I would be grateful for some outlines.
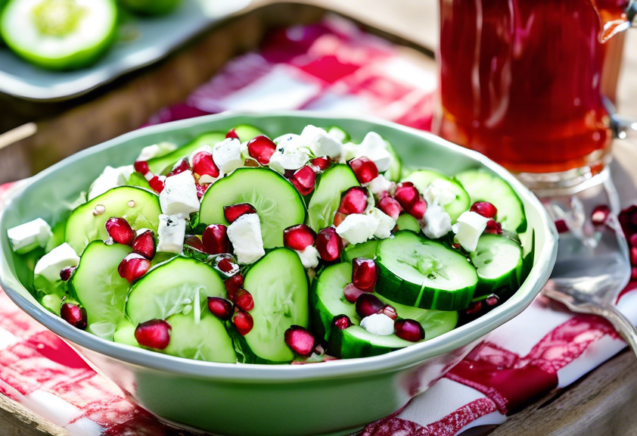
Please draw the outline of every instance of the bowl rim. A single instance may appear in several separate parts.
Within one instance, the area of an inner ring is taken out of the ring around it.
[[[10,271],[5,261],[0,262],[0,283],[7,294],[20,308],[49,330],[70,343],[126,363],[181,375],[228,380],[273,383],[279,381],[301,381],[354,376],[358,377],[403,369],[455,350],[481,339],[491,331],[515,317],[531,304],[549,278],[557,255],[557,232],[553,222],[539,200],[509,172],[482,154],[451,143],[430,133],[376,118],[334,113],[298,111],[276,111],[264,113],[237,111],[205,116],[147,127],[130,132],[74,154],[32,177],[13,190],[4,201],[6,205],[18,198],[27,187],[37,183],[49,174],[62,168],[71,162],[82,159],[96,152],[146,135],[193,127],[198,125],[241,117],[262,118],[301,118],[310,120],[334,120],[369,123],[401,131],[468,157],[492,171],[509,183],[523,201],[539,211],[540,219],[539,225],[545,228],[546,241],[541,251],[536,252],[537,261],[527,279],[517,292],[519,296],[517,301],[510,300],[477,319],[440,336],[422,343],[379,356],[331,361],[320,365],[289,365],[233,364],[197,361],[167,355],[112,342],[75,328],[26,298],[8,285],[10,278],[18,284],[20,280]],[[5,211],[0,212],[0,228],[5,218]]]

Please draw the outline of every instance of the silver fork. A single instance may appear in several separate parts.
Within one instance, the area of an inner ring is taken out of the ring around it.
[[[570,197],[552,198],[544,201],[545,206],[555,220],[563,219],[571,232],[560,234],[557,261],[550,279],[543,291],[544,295],[564,304],[573,312],[599,315],[607,319],[630,346],[637,356],[637,330],[627,318],[616,308],[615,303],[620,292],[629,283],[631,272],[628,251],[628,245],[617,218],[619,210],[619,199],[615,188],[609,176],[605,174],[603,183],[589,188]],[[593,226],[589,219],[592,209],[599,204],[610,204],[611,212],[604,226]]]

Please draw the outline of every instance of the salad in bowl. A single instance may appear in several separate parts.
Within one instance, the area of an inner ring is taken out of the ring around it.
[[[279,136],[242,123],[228,130],[202,133],[184,145],[166,141],[147,144],[131,163],[107,167],[69,207],[70,213],[58,220],[35,218],[6,230],[13,251],[33,264],[28,289],[41,305],[71,325],[108,341],[181,358],[229,364],[303,364],[382,355],[434,339],[482,315],[513,296],[529,274],[534,261],[534,239],[519,237],[528,233],[524,203],[507,181],[484,168],[447,172],[432,168],[404,168],[391,141],[371,129],[354,139],[342,127],[307,125]]]

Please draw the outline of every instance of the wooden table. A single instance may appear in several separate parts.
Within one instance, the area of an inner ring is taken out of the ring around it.
[[[201,82],[215,73],[229,57],[254,48],[266,30],[262,23],[314,22],[323,12],[319,9],[295,8],[286,7],[262,12],[268,16],[251,16],[249,24],[231,20],[224,24],[228,29],[222,34],[203,36],[166,60],[119,80],[99,91],[72,103],[55,107],[43,107],[36,124],[30,124],[15,132],[12,137],[0,136],[0,151],[4,152],[0,165],[0,174],[7,169],[20,168],[14,178],[24,177],[49,165],[51,161],[32,159],[42,149],[53,150],[53,159],[61,157],[70,150],[56,146],[66,138],[78,149],[100,142],[135,128],[161,107],[181,101]],[[624,352],[605,363],[570,387],[550,394],[511,416],[507,422],[499,427],[475,429],[472,434],[490,433],[497,436],[576,435],[637,435],[637,415],[633,410],[637,395],[637,367],[633,354]],[[388,33],[433,49],[437,43],[437,0],[303,0],[356,18]],[[0,395],[0,435],[65,435],[67,431],[46,421]],[[637,118],[637,77],[637,31],[626,34],[625,57],[618,88],[618,106],[621,112]],[[637,153],[631,144],[618,144],[615,149],[617,173],[622,173],[623,192],[629,192],[633,199],[637,199]],[[17,102],[18,111],[12,117],[7,117],[4,123],[22,124],[25,120],[26,107]],[[207,63],[197,63],[198,53],[209,53],[213,47],[218,54],[214,57],[206,56]],[[420,56],[423,67],[435,69],[434,59]],[[143,103],[132,113],[129,104],[131,98],[139,98]],[[146,91],[161,85],[165,91],[160,96]],[[27,135],[34,129],[39,133],[16,142],[16,136]],[[74,129],[78,119],[85,121],[85,130]],[[256,0],[255,6],[266,4],[269,0]],[[49,116],[56,111],[61,114],[54,117]],[[172,80],[178,74],[181,81]]]

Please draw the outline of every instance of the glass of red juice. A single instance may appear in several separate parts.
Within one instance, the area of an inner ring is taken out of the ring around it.
[[[602,171],[609,160],[612,139],[611,120],[604,104],[603,92],[616,84],[619,63],[617,59],[622,50],[608,50],[610,38],[629,27],[625,12],[629,0],[440,0],[440,42],[438,52],[440,80],[438,95],[439,101],[434,120],[433,132],[451,141],[483,153],[513,172],[531,188],[540,190],[573,189]],[[608,71],[611,64],[615,71]]]

